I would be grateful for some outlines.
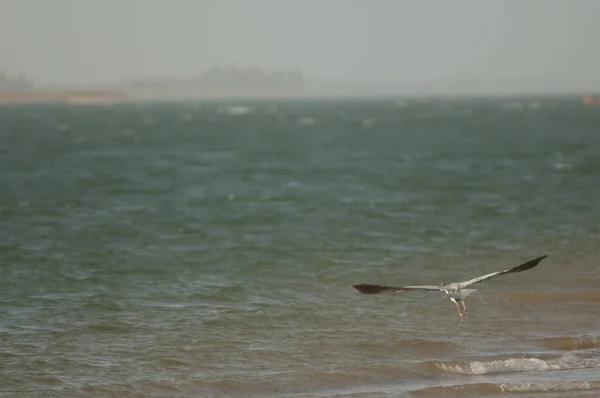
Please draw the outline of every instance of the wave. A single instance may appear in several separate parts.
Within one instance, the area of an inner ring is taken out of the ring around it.
[[[94,323],[86,324],[81,329],[91,333],[106,333],[123,334],[127,334],[131,333],[134,329],[134,325],[126,322],[120,321],[115,322],[113,321],[109,322],[107,321],[103,323]]]
[[[440,386],[428,387],[411,392],[411,396],[444,397],[461,396],[459,397],[472,396],[486,396],[492,394],[498,394],[507,393],[512,394],[559,393],[571,393],[594,390],[600,390],[600,382],[596,381],[562,381],[560,382],[532,383],[488,383],[466,384],[460,384],[448,386]]]
[[[549,371],[579,369],[596,368],[600,368],[600,356],[595,356],[589,357],[581,355],[576,355],[570,352],[560,356],[552,358],[530,357],[512,357],[482,361],[433,361],[428,364],[430,368],[433,366],[439,371],[443,373],[450,373],[466,375],[489,375],[507,373],[524,372]]]
[[[558,302],[600,302],[600,292],[596,291],[566,291],[560,292],[509,292],[502,294],[510,301],[514,301],[522,303],[528,303],[545,302],[549,303]]]
[[[536,339],[532,341],[540,344],[545,347],[557,350],[567,350],[571,351],[576,350],[580,350],[600,348],[600,335],[595,336],[591,335],[584,335],[580,336],[574,337],[569,336],[563,337],[552,337]]]
[[[219,108],[219,113],[222,114],[226,114],[232,116],[241,116],[246,115],[252,112],[253,110],[252,108],[245,106],[229,106],[227,107]]]
[[[357,343],[356,348],[365,351],[365,355],[380,355],[378,356],[396,355],[400,349],[403,355],[414,355],[423,358],[438,358],[442,355],[452,355],[458,353],[461,347],[456,342],[447,341],[420,339],[406,339],[401,341],[400,346],[390,345],[383,345],[379,342],[372,343],[370,342],[361,342]]]

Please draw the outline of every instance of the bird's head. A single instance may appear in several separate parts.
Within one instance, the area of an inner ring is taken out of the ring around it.
[[[445,287],[449,284],[443,283],[440,284],[440,289],[442,292],[443,290],[445,294],[448,294],[449,290]]]

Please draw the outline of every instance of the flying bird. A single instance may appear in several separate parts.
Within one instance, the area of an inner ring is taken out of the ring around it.
[[[544,255],[512,268],[487,274],[482,276],[477,277],[461,282],[456,282],[447,284],[414,286],[405,286],[397,287],[369,284],[364,284],[350,285],[353,289],[362,294],[376,294],[388,292],[399,292],[415,290],[436,291],[442,291],[457,307],[458,314],[462,319],[463,315],[457,302],[461,302],[464,310],[464,314],[467,315],[467,311],[464,300],[468,296],[478,290],[476,289],[465,289],[469,286],[492,278],[511,273],[516,273],[528,270],[538,265],[548,255]]]

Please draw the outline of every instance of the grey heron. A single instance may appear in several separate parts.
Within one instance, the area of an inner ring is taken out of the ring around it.
[[[362,284],[350,285],[353,289],[362,294],[376,294],[388,292],[399,292],[416,290],[435,291],[439,291],[444,292],[447,297],[456,305],[459,317],[464,317],[457,302],[461,302],[466,316],[467,310],[465,304],[464,299],[478,289],[465,289],[469,286],[502,275],[512,273],[516,273],[528,270],[538,265],[540,261],[547,257],[547,255],[543,255],[520,265],[500,271],[494,272],[467,280],[462,282],[455,282],[447,284],[434,285],[406,286],[397,287],[369,284]]]

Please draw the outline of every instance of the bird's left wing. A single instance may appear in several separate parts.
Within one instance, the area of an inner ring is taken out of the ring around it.
[[[486,280],[499,276],[510,273],[516,273],[531,269],[540,263],[548,255],[543,255],[520,265],[512,268],[501,271],[495,272],[481,276],[463,282],[457,283],[461,289],[473,284],[479,283]]]
[[[362,294],[376,294],[388,292],[397,292],[415,290],[441,291],[439,286],[430,285],[416,286],[409,286],[395,287],[379,285],[367,284],[359,284],[355,285],[349,285],[358,292]]]

